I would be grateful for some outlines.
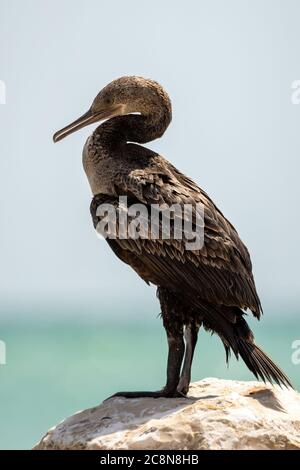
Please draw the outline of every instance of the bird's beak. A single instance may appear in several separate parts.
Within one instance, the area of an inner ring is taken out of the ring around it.
[[[116,105],[103,110],[96,112],[91,108],[79,118],[70,124],[58,131],[53,135],[53,141],[57,142],[62,139],[74,132],[86,126],[95,122],[111,118],[117,115],[122,114],[122,105]]]

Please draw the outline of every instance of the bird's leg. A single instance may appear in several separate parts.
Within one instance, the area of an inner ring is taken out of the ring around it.
[[[177,386],[179,381],[181,366],[184,354],[183,331],[181,327],[181,331],[177,332],[173,332],[173,330],[166,329],[167,333],[168,345],[169,348],[167,366],[167,381],[165,386],[162,390],[156,391],[129,391],[119,392],[108,398],[119,397],[131,398],[148,397],[156,398],[163,397],[174,397],[181,396],[177,391]]]
[[[177,396],[177,387],[180,377],[180,372],[185,348],[183,338],[182,326],[180,333],[174,333],[171,331],[166,330],[169,349],[168,355],[167,368],[167,381],[165,386],[162,391],[167,396]]]
[[[155,398],[162,397],[176,397],[184,395],[178,392],[177,389],[180,377],[180,372],[184,354],[185,346],[183,338],[183,310],[179,299],[171,292],[164,288],[158,287],[158,296],[160,301],[162,313],[163,325],[167,334],[168,346],[167,375],[167,379],[166,384],[162,390],[156,391],[119,392],[113,396],[130,398],[145,397],[151,397]]]
[[[200,325],[193,322],[186,325],[185,330],[184,336],[185,340],[185,354],[183,366],[182,371],[179,382],[177,388],[177,392],[182,395],[186,396],[188,392],[191,378],[191,369],[194,352],[197,341]]]

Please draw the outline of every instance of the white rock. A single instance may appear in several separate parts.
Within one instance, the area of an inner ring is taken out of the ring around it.
[[[300,449],[300,396],[297,392],[256,382],[240,382],[209,378],[191,385],[188,398],[160,399],[145,398],[135,399],[113,398],[93,408],[78,412],[47,432],[35,449],[96,449],[100,450],[123,449],[162,449],[166,450],[231,449]]]

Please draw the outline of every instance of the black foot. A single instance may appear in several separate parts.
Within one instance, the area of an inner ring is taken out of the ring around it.
[[[155,391],[128,391],[118,392],[104,400],[105,401],[109,400],[109,399],[117,397],[132,398],[140,398],[144,397],[157,398],[165,397],[166,398],[171,398],[186,397],[186,395],[182,393],[182,392],[175,389],[176,390],[171,390],[161,389],[163,390]]]

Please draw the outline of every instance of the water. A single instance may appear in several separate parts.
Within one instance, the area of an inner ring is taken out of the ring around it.
[[[167,347],[161,321],[155,318],[147,320],[136,319],[105,322],[74,319],[70,317],[50,321],[36,320],[2,322],[0,338],[5,341],[7,349],[7,364],[0,367],[0,449],[30,449],[49,428],[78,410],[97,405],[106,397],[120,389],[158,389],[164,384]],[[291,344],[296,339],[300,339],[299,322],[296,318],[285,318],[284,327],[277,319],[271,321],[264,318],[262,323],[251,322],[258,343],[281,365],[297,387],[300,388],[300,365],[294,365],[291,360]],[[232,359],[228,370],[225,364],[224,351],[219,339],[202,331],[196,353],[193,370],[193,381],[210,376],[230,379],[253,380],[252,376],[243,364]]]

